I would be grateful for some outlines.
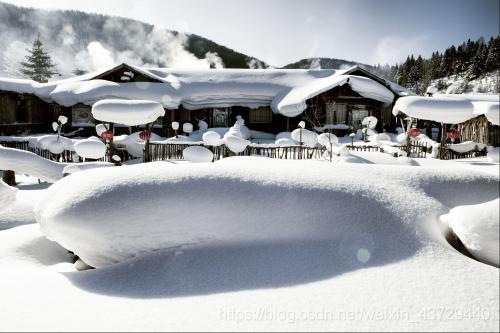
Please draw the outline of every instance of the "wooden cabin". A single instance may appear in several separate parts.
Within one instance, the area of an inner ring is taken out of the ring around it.
[[[228,107],[208,108],[193,110],[187,110],[181,106],[174,110],[166,110],[165,116],[157,120],[153,127],[153,131],[163,136],[170,136],[174,135],[170,125],[174,120],[181,123],[188,122],[192,123],[195,127],[200,120],[206,121],[210,127],[229,127],[233,125],[238,115],[242,116],[250,129],[272,133],[294,130],[300,121],[305,120],[308,128],[322,128],[341,136],[349,134],[361,127],[361,120],[367,116],[374,116],[379,119],[378,130],[386,129],[393,130],[396,126],[395,118],[390,114],[394,103],[398,96],[396,92],[394,102],[390,105],[384,105],[379,101],[363,97],[351,88],[347,83],[324,92],[306,101],[307,109],[298,117],[290,118],[272,112],[270,106],[266,106],[253,109],[236,105]],[[18,134],[22,132],[39,133],[51,132],[51,124],[60,115],[68,116],[70,127],[63,128],[65,132],[70,132],[80,129],[79,134],[83,136],[95,135],[95,121],[92,116],[91,107],[84,104],[76,104],[69,108],[52,103],[48,103],[33,95],[10,92],[0,90],[0,134],[9,135]],[[94,77],[87,78],[83,80],[106,80],[119,83],[144,82],[147,90],[147,83],[162,83],[162,81],[149,72],[124,64],[115,67]],[[389,83],[383,79],[359,67],[354,67],[343,74],[367,77],[381,84],[391,91]],[[114,129],[117,135],[134,131],[138,129],[118,126]]]

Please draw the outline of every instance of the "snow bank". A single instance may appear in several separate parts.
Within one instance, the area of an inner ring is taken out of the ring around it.
[[[0,212],[10,207],[10,206],[16,199],[17,189],[8,185],[5,183],[0,178]]]
[[[359,262],[356,258],[361,248],[370,254],[369,262],[380,263],[417,252],[428,240],[428,222],[436,223],[437,217],[449,210],[443,203],[452,204],[466,200],[476,202],[497,192],[497,185],[492,176],[470,174],[468,170],[462,171],[434,168],[423,169],[407,166],[394,167],[360,164],[336,164],[308,161],[303,162],[241,157],[226,159],[217,163],[176,165],[159,162],[133,166],[90,170],[67,177],[50,187],[45,198],[36,205],[35,212],[42,231],[47,237],[79,255],[85,262],[95,267],[105,266],[161,249],[183,249],[226,244],[257,244],[261,242],[279,243],[286,240],[328,241],[335,254],[331,259],[338,265]],[[460,193],[453,190],[458,187],[467,189]],[[159,214],[157,209],[164,209],[168,214]],[[414,237],[424,237],[421,243]]]
[[[98,168],[110,167],[114,167],[116,165],[115,164],[107,162],[87,162],[83,163],[77,163],[68,165],[63,169],[63,173],[64,175],[68,175],[87,170]]]
[[[182,153],[185,160],[186,160],[193,163],[208,163],[213,161],[213,157],[214,157],[213,153],[208,149],[204,147],[198,146],[192,146],[184,149]]]
[[[499,212],[500,208],[500,203],[499,198],[491,201],[475,205],[458,206],[450,210],[449,214],[441,216],[441,220],[448,223],[451,228],[459,238],[470,253],[479,260],[500,267],[500,256],[499,252],[500,246],[500,216]]]
[[[50,182],[55,182],[63,177],[63,170],[67,163],[60,163],[49,160],[27,151],[10,148],[0,147],[0,170],[11,170],[17,173],[28,174],[34,177]]]
[[[163,106],[159,103],[154,101],[140,100],[125,100],[109,99],[100,101],[94,104],[92,108],[92,114],[96,120],[121,124],[129,126],[136,126],[151,123],[155,121],[160,117],[164,116],[165,112]]]

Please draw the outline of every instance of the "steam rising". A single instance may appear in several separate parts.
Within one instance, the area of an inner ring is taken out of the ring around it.
[[[216,52],[207,52],[204,58],[200,59],[186,49],[189,35],[183,32],[177,32],[123,18],[92,15],[77,12],[45,11],[14,7],[0,2],[0,45],[7,46],[0,49],[0,76],[21,77],[19,70],[19,62],[24,60],[27,53],[26,49],[30,47],[39,31],[46,51],[48,51],[62,76],[70,76],[77,69],[89,72],[103,69],[124,62],[137,66],[156,67],[191,68],[224,68],[224,63]]]

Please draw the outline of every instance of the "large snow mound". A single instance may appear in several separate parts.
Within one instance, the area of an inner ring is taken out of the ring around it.
[[[95,119],[106,122],[110,122],[122,124],[129,126],[136,126],[151,123],[157,120],[159,117],[164,116],[165,112],[163,106],[159,103],[154,101],[140,100],[125,100],[109,99],[107,100],[102,100],[94,104],[92,108],[92,114]]]
[[[335,164],[310,161],[302,163],[251,157],[227,158],[213,164],[193,164],[177,165],[161,162],[118,168],[94,169],[65,178],[50,187],[46,197],[35,206],[36,219],[47,237],[74,252],[91,266],[100,267],[116,263],[157,250],[165,249],[199,247],[216,244],[282,242],[293,240],[314,241],[328,240],[336,250],[333,259],[340,265],[356,265],[374,262],[381,263],[411,255],[421,247],[429,230],[427,221],[437,221],[439,215],[450,210],[446,205],[456,205],[498,196],[498,183],[496,177],[442,169],[427,169],[402,166],[397,167],[357,164]],[[465,189],[457,194],[455,188]],[[312,164],[316,172],[309,172]],[[409,196],[412,204],[408,205]]]
[[[455,207],[450,210],[449,214],[444,215],[440,218],[447,222],[452,229],[472,255],[481,261],[489,263],[498,267],[500,266],[500,256],[499,252],[500,248],[500,202],[498,198],[497,199],[477,205],[467,205]]]
[[[27,151],[10,148],[0,147],[0,170],[11,170],[21,174],[25,173],[37,178],[50,182],[55,182],[63,177],[63,168],[69,164],[66,163],[60,163],[49,160]]]

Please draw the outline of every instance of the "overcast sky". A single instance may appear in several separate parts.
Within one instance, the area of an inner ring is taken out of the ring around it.
[[[23,0],[1,0],[14,4],[39,8],[72,9],[128,17],[169,28],[194,33],[241,52],[258,58],[276,66],[280,66],[308,57],[333,57],[373,64],[378,63],[394,63],[402,60],[410,53],[428,55],[435,50],[442,50],[452,44],[458,44],[467,39],[488,38],[499,34],[499,0],[422,0],[418,1],[392,0],[240,0]]]

